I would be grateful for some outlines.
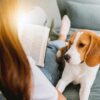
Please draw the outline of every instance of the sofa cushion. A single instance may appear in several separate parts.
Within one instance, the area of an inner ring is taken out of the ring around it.
[[[84,28],[89,29],[100,30],[100,0],[58,0],[58,3],[62,16],[65,14],[69,14],[68,15],[70,18],[72,23],[72,27],[77,28]]]

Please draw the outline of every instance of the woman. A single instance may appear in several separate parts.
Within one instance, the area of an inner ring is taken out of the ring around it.
[[[7,99],[8,100],[66,100],[64,96],[54,88],[44,75],[38,68],[39,67],[35,66],[34,62],[32,58],[26,56],[20,43],[18,37],[17,27],[16,18],[16,9],[18,9],[18,4],[20,3],[16,0],[0,0],[0,89],[4,95]],[[63,38],[64,35],[62,34],[59,39],[64,40],[65,37]]]
[[[31,78],[31,70],[30,65],[24,52],[21,46],[18,38],[17,35],[16,25],[18,25],[15,22],[16,18],[15,17],[16,13],[15,13],[18,6],[18,4],[17,0],[0,0],[0,88],[5,96],[8,100],[30,100],[30,96]]]

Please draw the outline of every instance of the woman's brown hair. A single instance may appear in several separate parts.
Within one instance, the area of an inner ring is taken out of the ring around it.
[[[18,0],[0,0],[0,89],[4,95],[7,99],[8,100],[30,100],[31,84],[31,71],[29,63],[27,58],[22,47],[18,38],[18,33],[16,21],[16,9],[18,9]]]

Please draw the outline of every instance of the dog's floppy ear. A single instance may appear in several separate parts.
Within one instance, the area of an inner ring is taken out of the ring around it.
[[[57,58],[63,57],[64,55],[67,51],[68,50],[68,46],[67,46],[60,48],[57,52]]]
[[[61,48],[60,48],[57,53],[57,62],[59,65],[59,70],[62,72],[64,68],[65,64],[64,55],[67,51],[68,50],[68,46],[66,46]]]
[[[90,44],[87,52],[85,57],[85,61],[88,66],[92,67],[98,65],[100,62],[100,39],[95,35],[90,35]]]

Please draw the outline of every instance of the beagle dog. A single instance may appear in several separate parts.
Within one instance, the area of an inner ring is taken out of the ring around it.
[[[63,92],[66,86],[68,86],[69,83],[74,82],[76,84],[80,84],[81,88],[80,87],[79,97],[80,95],[80,100],[88,100],[89,98],[90,91],[96,77],[97,72],[98,72],[100,61],[100,36],[97,36],[95,32],[90,30],[81,30],[78,32],[74,32],[71,36],[70,38],[67,46],[60,49],[57,53],[57,58],[64,58],[64,62],[63,60],[65,66],[63,71],[62,76],[57,85],[58,90],[61,92]]]

